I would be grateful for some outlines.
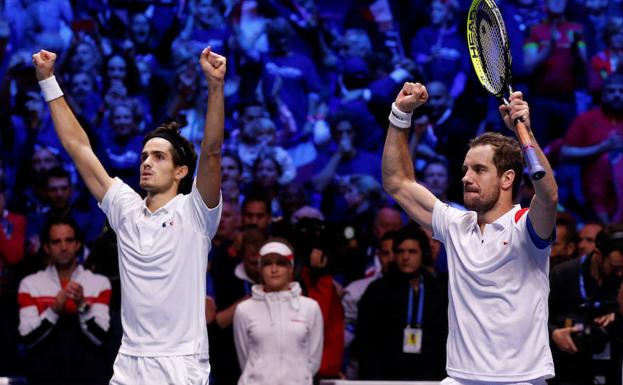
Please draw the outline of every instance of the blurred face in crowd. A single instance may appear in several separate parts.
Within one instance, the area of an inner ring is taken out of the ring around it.
[[[612,112],[616,112],[620,113],[623,112],[623,82],[612,82],[606,84],[603,89],[602,94],[602,104],[608,111]]]
[[[491,210],[496,204],[500,196],[500,179],[498,176],[497,169],[493,161],[494,149],[489,145],[480,145],[472,148],[467,152],[463,166],[465,174],[462,179],[463,185],[463,194],[464,204],[468,209],[473,210],[479,213],[485,213]]]
[[[423,182],[434,195],[438,198],[445,198],[448,187],[448,174],[447,169],[444,165],[437,163],[432,163],[425,168],[423,178]]]
[[[344,197],[346,204],[348,208],[355,209],[363,204],[365,200],[365,195],[359,190],[355,184],[349,182],[344,185]]]
[[[370,39],[365,31],[360,29],[349,29],[345,31],[342,43],[344,56],[354,56],[365,57],[371,50],[372,45]]]
[[[623,278],[623,254],[621,250],[615,249],[602,259],[601,270],[602,274],[606,277],[611,277],[610,281],[616,284]]]
[[[127,72],[127,66],[125,61],[122,57],[117,55],[113,57],[109,60],[107,68],[107,72],[108,76],[111,81],[111,83],[117,81],[121,81],[121,82],[125,79]]]
[[[432,119],[435,121],[440,118],[449,106],[449,101],[447,89],[444,84],[439,82],[435,81],[430,83],[427,87],[429,93],[428,106],[430,110]]]
[[[239,119],[242,127],[243,127],[261,118],[266,116],[265,110],[262,106],[256,105],[251,105],[244,108],[241,114]]]
[[[290,260],[286,257],[275,253],[272,253],[261,257],[261,273],[264,290],[266,292],[270,292],[287,290],[289,284],[292,279],[293,268]]]
[[[273,159],[269,158],[262,158],[257,164],[255,170],[255,179],[258,184],[263,187],[268,187],[272,188],[278,184],[279,172],[278,167],[276,163]]]
[[[567,257],[572,255],[575,249],[575,245],[569,237],[570,235],[568,234],[567,227],[563,225],[557,224],[556,227],[556,238],[552,245],[550,257],[554,258],[559,257]]]
[[[176,180],[179,183],[188,172],[188,166],[175,166],[173,160],[172,152],[173,148],[170,142],[165,139],[158,137],[148,140],[145,144],[141,153],[140,176],[139,184],[141,188],[149,193],[159,193],[167,191],[173,188]]]
[[[201,0],[197,2],[196,11],[196,17],[200,23],[206,26],[217,26],[221,20],[220,13],[219,9],[213,4],[213,0]]]
[[[135,133],[136,127],[134,123],[133,116],[132,112],[129,106],[123,105],[118,105],[113,108],[111,115],[111,124],[114,131],[117,137],[122,138],[126,138],[130,136]]]
[[[49,242],[43,245],[44,249],[49,256],[51,263],[58,267],[65,268],[71,267],[76,261],[76,255],[82,244],[77,240],[76,235],[72,227],[66,224],[56,224],[50,227]]]
[[[71,84],[72,96],[80,100],[84,100],[89,94],[93,88],[93,83],[90,77],[86,73],[80,72],[74,75],[71,80]]]
[[[271,218],[265,205],[265,202],[261,201],[249,201],[243,208],[243,214],[242,218],[243,222],[243,226],[246,227],[250,225],[255,226],[262,230],[267,228],[271,220]]]
[[[387,239],[380,242],[379,246],[378,255],[381,265],[383,273],[387,272],[388,265],[395,260],[393,250],[393,243],[392,239]]]
[[[373,225],[373,232],[376,238],[379,239],[383,237],[388,231],[395,231],[402,227],[402,217],[399,211],[388,207],[384,207],[379,210],[376,216],[375,221]]]
[[[423,256],[421,247],[418,241],[413,239],[407,239],[394,247],[394,257],[398,267],[402,273],[409,274],[416,273],[422,265]]]
[[[32,168],[35,173],[41,173],[49,170],[55,167],[60,165],[60,164],[57,158],[49,149],[45,148],[40,149],[35,151],[32,158]]]
[[[548,10],[550,14],[557,15],[562,15],[564,12],[566,8],[567,2],[566,0],[546,0],[546,5]]]
[[[225,240],[232,240],[237,232],[239,228],[240,224],[240,215],[239,208],[234,203],[228,202],[222,202],[222,208],[221,219],[216,233],[216,237]]]
[[[53,208],[59,210],[67,208],[69,206],[72,192],[72,187],[69,179],[64,177],[56,178],[58,177],[49,177],[47,184],[47,196],[50,203]]]
[[[76,46],[76,49],[72,58],[72,63],[76,69],[80,68],[81,69],[88,68],[94,63],[96,59],[95,54],[91,45],[87,43],[81,43]]]
[[[234,181],[238,182],[240,180],[241,172],[238,165],[237,160],[230,156],[224,156],[221,160],[221,167],[222,181]]]
[[[433,1],[431,5],[431,23],[434,25],[439,25],[445,22],[448,17],[448,7],[440,1]]]
[[[140,13],[133,16],[131,26],[132,36],[134,37],[134,41],[138,43],[144,43],[148,41],[150,32],[150,26],[149,19],[143,14]]]
[[[596,238],[598,233],[602,230],[602,226],[597,224],[586,224],[578,234],[579,235],[578,252],[579,256],[587,255],[595,250],[596,244]]]

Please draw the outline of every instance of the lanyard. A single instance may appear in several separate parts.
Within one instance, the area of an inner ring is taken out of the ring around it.
[[[244,280],[244,286],[245,294],[247,295],[251,294],[251,289],[250,285],[248,281]]]
[[[420,327],[422,324],[423,313],[424,297],[424,288],[423,279],[424,278],[420,277],[419,291],[418,310],[416,321],[416,327]],[[412,324],[413,310],[413,301],[414,291],[413,287],[410,287],[409,290],[408,308],[407,321],[407,326],[410,326]]]
[[[585,286],[584,273],[582,268],[586,259],[586,254],[581,257],[580,263],[579,282],[579,286],[580,294],[582,298],[583,302],[587,300],[587,295]]]

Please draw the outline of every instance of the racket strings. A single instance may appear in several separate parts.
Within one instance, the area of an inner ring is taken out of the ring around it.
[[[485,74],[490,85],[495,94],[502,94],[506,84],[507,63],[506,62],[507,40],[502,29],[492,9],[481,4],[477,12],[476,22],[477,31],[476,35],[480,51]]]

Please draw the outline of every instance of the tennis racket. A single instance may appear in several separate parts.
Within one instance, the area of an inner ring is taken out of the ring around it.
[[[513,91],[511,84],[511,58],[509,42],[502,16],[494,0],[473,0],[468,13],[467,28],[467,40],[470,58],[477,76],[482,86],[502,103],[509,105],[508,99],[503,95],[507,91],[509,96]],[[529,133],[522,121],[514,121],[515,127],[532,180],[539,180],[545,175],[545,171],[538,159]]]

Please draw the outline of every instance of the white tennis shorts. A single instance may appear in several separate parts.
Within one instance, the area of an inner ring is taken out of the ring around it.
[[[210,365],[208,360],[200,359],[198,355],[147,357],[125,355],[120,353],[116,358],[113,367],[114,373],[109,385],[208,385],[210,370]]]
[[[512,382],[514,383],[506,382],[489,382],[469,380],[450,378],[452,377],[446,377],[441,383],[441,385],[546,385],[546,382],[544,378],[539,378],[523,382]]]

